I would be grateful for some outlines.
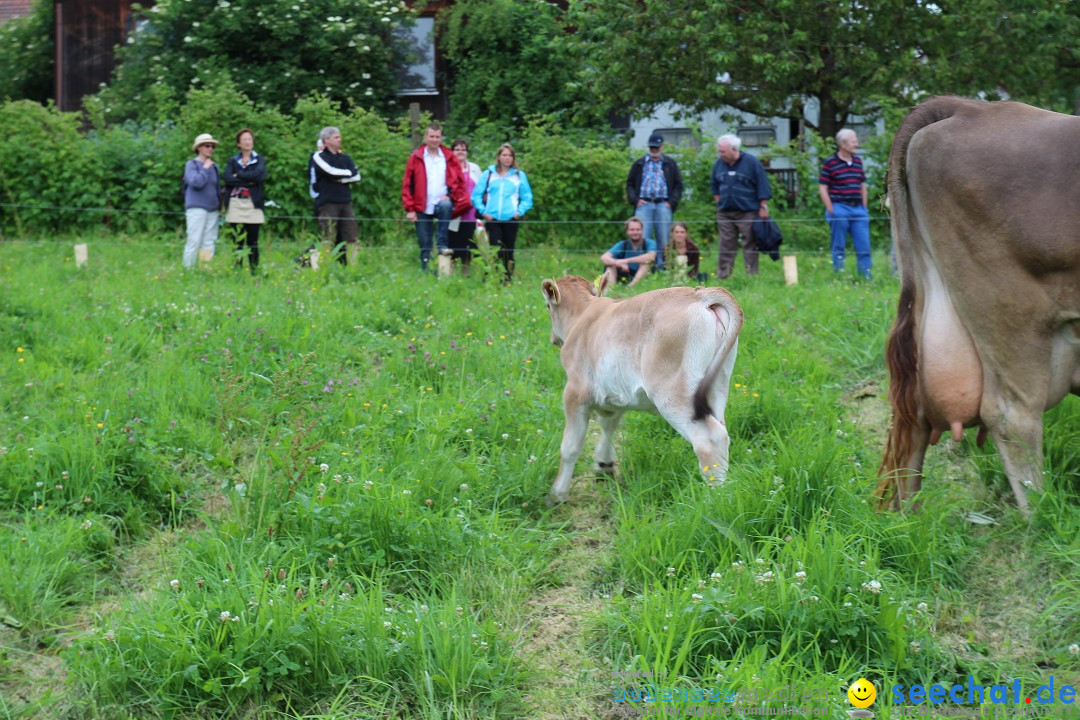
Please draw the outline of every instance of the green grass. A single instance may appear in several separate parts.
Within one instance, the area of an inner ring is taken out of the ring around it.
[[[412,250],[364,250],[364,269],[299,270],[289,260],[300,248],[270,246],[260,279],[233,270],[224,256],[202,272],[181,272],[178,248],[144,238],[93,237],[90,267],[75,269],[65,242],[0,244],[0,557],[9,560],[0,579],[0,718],[609,718],[611,671],[650,670],[672,687],[766,688],[792,685],[830,693],[829,713],[842,713],[846,684],[863,675],[878,684],[877,712],[887,715],[889,685],[1019,677],[1027,687],[1053,674],[1057,684],[1080,681],[1080,658],[1068,649],[1080,640],[1080,403],[1073,397],[1046,415],[1047,488],[1030,523],[1018,516],[993,449],[946,443],[930,452],[921,513],[879,515],[869,505],[887,420],[882,349],[895,307],[896,283],[883,272],[871,283],[833,276],[824,254],[800,254],[800,286],[784,287],[779,265],[764,261],[760,278],[735,277],[727,284],[747,313],[727,416],[732,439],[730,479],[717,491],[703,485],[690,447],[658,416],[630,415],[620,435],[618,480],[594,484],[583,457],[569,506],[547,509],[542,501],[558,466],[563,375],[539,292],[540,278],[571,271],[594,278],[595,258],[544,250],[521,252],[518,282],[507,288],[479,276],[439,280],[418,274]],[[669,274],[647,279],[643,291],[678,280]]]

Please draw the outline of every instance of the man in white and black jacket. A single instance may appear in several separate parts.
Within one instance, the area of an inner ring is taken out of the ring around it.
[[[347,257],[355,258],[357,250],[357,223],[352,204],[351,184],[360,180],[360,174],[350,156],[341,151],[342,140],[340,130],[332,126],[321,129],[320,135],[324,148],[312,156],[314,175],[313,187],[315,211],[321,228],[323,239],[332,242],[339,262],[346,265]]]

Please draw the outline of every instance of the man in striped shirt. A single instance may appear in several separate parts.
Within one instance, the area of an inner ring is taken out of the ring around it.
[[[857,260],[857,269],[860,276],[870,280],[871,274],[870,235],[866,176],[861,158],[855,154],[859,140],[853,130],[845,128],[839,131],[836,136],[838,150],[824,162],[819,179],[819,194],[825,207],[831,234],[831,249],[834,272],[840,272],[844,269],[846,238],[850,233]]]

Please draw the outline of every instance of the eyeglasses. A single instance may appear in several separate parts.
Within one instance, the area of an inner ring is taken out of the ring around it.
[[[452,152],[456,153],[461,152],[468,152],[468,148],[459,146],[453,149]]]

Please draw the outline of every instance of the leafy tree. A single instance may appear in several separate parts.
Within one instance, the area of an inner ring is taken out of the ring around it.
[[[0,73],[0,99],[20,100],[25,99],[43,103],[52,97],[54,89],[55,38],[53,1],[49,0],[35,0],[28,16],[11,20],[0,27],[0,68],[4,68],[4,72]]]
[[[882,98],[909,104],[928,92],[1008,94],[1034,99],[1063,98],[1062,83],[1052,75],[1063,58],[1076,58],[1072,45],[1078,22],[1073,2],[978,0],[927,2],[920,0],[876,0],[872,2],[816,0],[570,0],[569,21],[580,30],[574,40],[584,58],[582,79],[604,101],[632,104],[643,113],[671,100],[694,112],[729,106],[757,115],[803,118],[806,100],[817,101],[821,120],[813,127],[826,136],[832,136],[853,114],[875,114]]]
[[[256,103],[291,111],[297,100],[316,91],[347,106],[386,110],[394,105],[396,84],[392,76],[396,58],[389,34],[393,24],[409,21],[409,13],[402,0],[370,2],[363,0],[161,0],[141,13],[144,20],[118,54],[119,67],[102,97],[110,120],[168,114],[190,87],[206,87],[230,77],[241,91]]]
[[[543,0],[460,0],[440,14],[443,50],[451,69],[450,124],[472,127],[484,119],[506,127],[521,128],[531,115],[547,115],[568,126],[583,126],[606,117],[606,112],[576,78],[576,49],[562,41],[566,34],[564,11],[554,3]]]

